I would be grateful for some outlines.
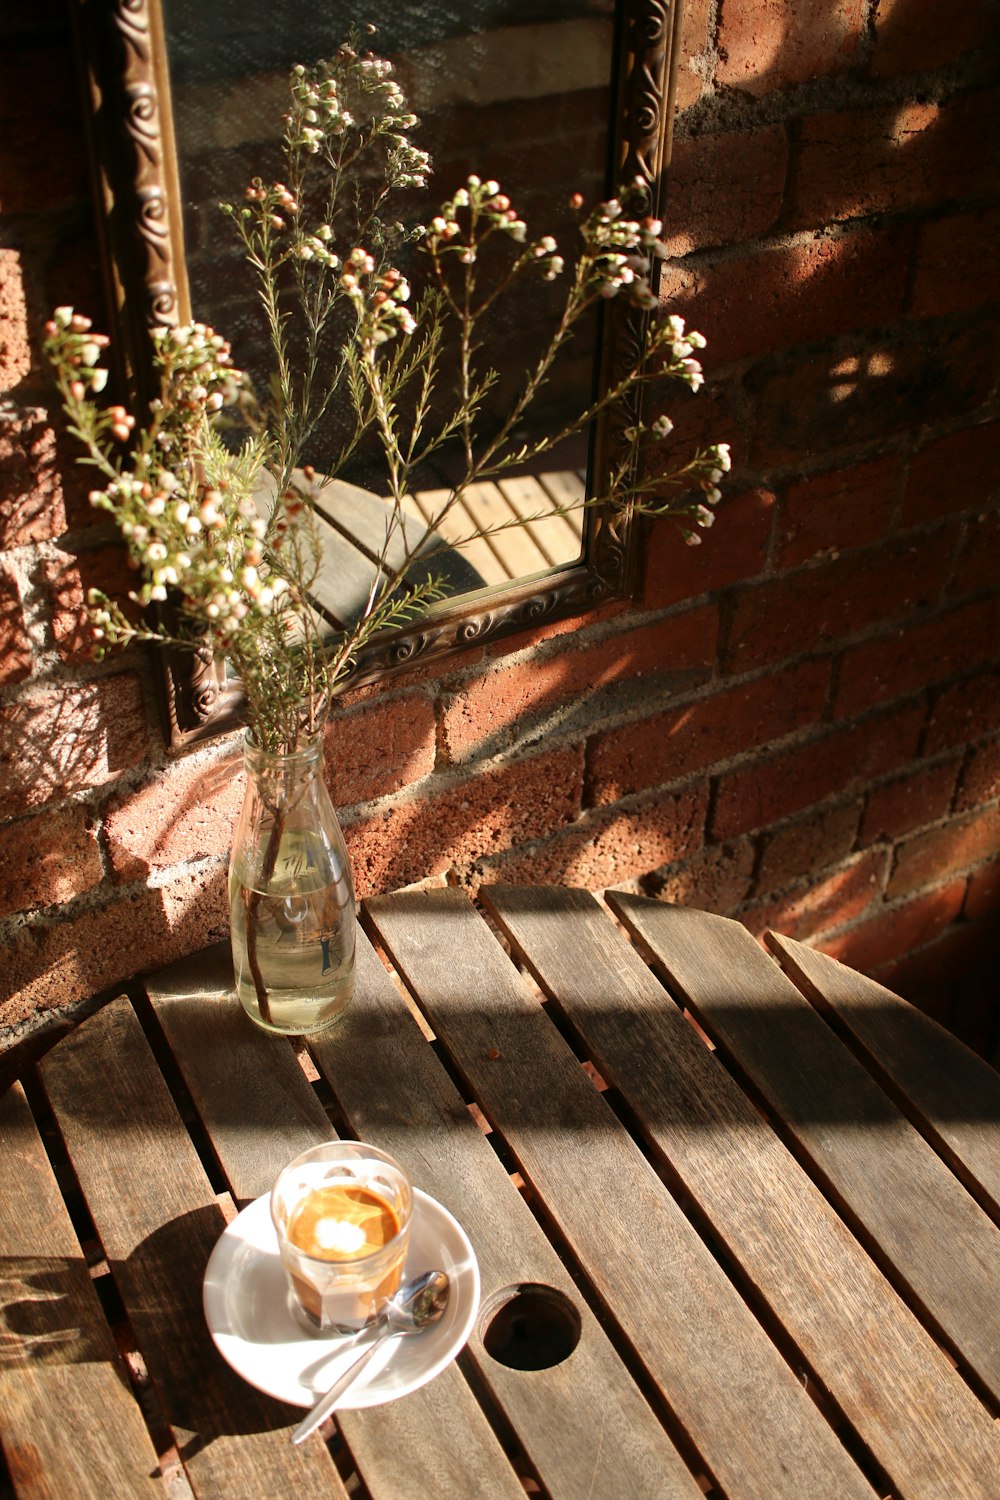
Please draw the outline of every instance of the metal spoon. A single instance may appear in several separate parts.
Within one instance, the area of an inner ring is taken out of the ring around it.
[[[418,1333],[438,1320],[446,1309],[450,1292],[450,1279],[442,1270],[430,1270],[404,1284],[389,1302],[377,1322],[381,1329],[360,1355],[318,1401],[291,1435],[291,1442],[297,1445],[313,1432],[335,1410],[339,1400],[360,1374],[385,1340]]]

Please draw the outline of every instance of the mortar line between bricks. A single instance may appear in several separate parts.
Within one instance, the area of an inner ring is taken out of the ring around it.
[[[747,133],[766,125],[781,125],[789,119],[826,113],[847,113],[905,104],[917,99],[939,104],[959,91],[990,87],[992,79],[988,63],[976,56],[959,58],[943,66],[895,75],[874,76],[858,67],[853,70],[806,80],[756,97],[713,81],[717,93],[706,93],[678,113],[674,126],[674,138],[683,140],[693,134],[723,134],[735,131]]]

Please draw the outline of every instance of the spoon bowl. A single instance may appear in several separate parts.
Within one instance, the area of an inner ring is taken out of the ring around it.
[[[388,1339],[406,1337],[420,1332],[438,1321],[446,1310],[450,1294],[450,1279],[444,1271],[435,1269],[425,1272],[403,1284],[389,1302],[374,1324],[375,1334],[359,1356],[316,1403],[291,1436],[291,1442],[297,1446],[332,1414],[341,1398],[362,1372],[378,1349]]]

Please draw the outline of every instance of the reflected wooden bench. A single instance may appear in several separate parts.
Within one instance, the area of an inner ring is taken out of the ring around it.
[[[316,603],[331,624],[339,628],[354,621],[364,607],[382,557],[382,573],[390,575],[412,557],[406,578],[412,583],[431,574],[441,580],[449,598],[545,573],[581,558],[583,509],[566,514],[544,514],[560,506],[580,505],[584,495],[584,479],[576,471],[562,470],[473,485],[442,518],[441,513],[450,491],[421,489],[407,499],[402,525],[386,546],[386,528],[392,512],[389,503],[359,487],[339,480],[306,484],[315,506],[323,548],[322,561],[314,592]],[[473,535],[478,529],[503,527],[488,539]]]
[[[679,906],[554,887],[484,889],[480,910],[458,889],[405,892],[364,902],[356,1000],[338,1028],[298,1049],[251,1026],[232,995],[227,949],[213,948],[146,978],[140,998],[115,1000],[65,1036],[0,1101],[0,1443],[15,1496],[359,1496],[374,1500],[525,1500],[660,1500],[995,1500],[1000,1491],[1000,1076],[950,1035],[885,989],[799,943],[772,935],[769,954],[737,923]],[[482,1266],[484,1307],[465,1352],[429,1385],[389,1405],[341,1414],[332,1438],[292,1449],[287,1435],[300,1414],[242,1384],[210,1343],[200,1303],[207,1256],[235,1210],[267,1191],[283,1162],[334,1128],[388,1149],[466,1227]]]

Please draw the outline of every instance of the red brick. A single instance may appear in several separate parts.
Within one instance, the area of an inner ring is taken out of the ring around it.
[[[996,489],[996,479],[1000,449],[1000,422],[993,421],[951,432],[926,444],[912,459],[903,497],[902,520],[905,526],[915,526],[946,515],[972,511],[983,504]]]
[[[763,837],[755,883],[758,893],[774,891],[790,883],[816,879],[816,873],[844,860],[853,850],[859,822],[860,802],[852,803],[809,813]]]
[[[421,118],[419,143],[430,152],[434,163],[434,180],[442,192],[452,190],[475,167],[499,179],[521,207],[531,211],[535,201],[548,195],[548,219],[552,220],[553,187],[568,197],[572,183],[596,189],[604,166],[601,141],[594,127],[595,118],[604,119],[608,108],[607,92],[602,88],[570,87],[561,92],[543,87],[533,97],[523,88],[515,106],[503,87],[492,86],[491,95],[441,109],[426,73],[419,86],[403,55],[398,72],[401,85]],[[521,82],[539,78],[536,55],[529,58],[530,32],[518,47],[516,32],[509,32],[504,59],[506,65]],[[561,169],[545,156],[545,147],[566,152]]]
[[[938,102],[903,101],[867,109],[816,114],[804,122],[798,176],[794,189],[794,224],[815,227],[856,214],[896,212],[995,195],[1000,149],[995,124],[1000,106],[1000,91],[993,88],[961,90]]]
[[[789,568],[824,555],[835,555],[841,551],[872,544],[887,535],[896,505],[902,461],[895,455],[889,455],[812,476],[790,486],[777,525],[778,563],[781,568]]]
[[[457,670],[448,674],[448,678],[457,678],[468,674],[469,668],[481,662],[484,667],[493,662],[500,662],[513,653],[530,648],[535,649],[547,642],[567,635],[592,637],[599,632],[598,627],[628,612],[631,607],[630,601],[615,600],[572,617],[533,624],[523,630],[488,642],[477,656],[470,652],[464,652],[457,658],[458,664]],[[421,680],[429,684],[441,681],[441,663],[435,663]],[[377,694],[382,688],[376,687]]]
[[[674,103],[677,111],[681,113],[697,102],[707,87],[704,75],[706,68],[714,64],[714,48],[711,44],[714,39],[710,34],[710,23],[714,7],[710,0],[688,0],[681,11],[681,32],[679,41]]]
[[[949,195],[946,189],[951,162],[939,144],[951,118],[947,104],[908,101],[883,105],[873,108],[817,113],[803,120],[798,158],[791,193],[791,227],[819,227],[857,217],[896,212],[933,204]]]
[[[0,683],[13,684],[29,676],[32,669],[33,655],[16,574],[5,560],[0,559]]]
[[[829,450],[884,442],[890,435],[954,420],[968,421],[968,415],[991,396],[1000,355],[997,320],[986,314],[974,329],[952,334],[914,324],[915,341],[895,342],[888,338],[856,346],[855,352],[819,353],[776,370],[766,363],[746,377],[745,386],[756,405],[748,462],[759,468],[801,463]]]
[[[436,720],[433,700],[424,692],[413,691],[385,699],[353,713],[339,713],[335,708],[325,733],[326,779],[334,804],[341,807],[394,792],[432,773],[435,763]]]
[[[701,545],[688,547],[675,524],[666,519],[656,522],[644,549],[646,578],[642,604],[648,609],[664,608],[715,591],[760,574],[766,565],[775,504],[775,496],[764,488],[725,496],[716,509],[716,523],[709,531],[700,531]]]
[[[908,226],[891,228],[762,249],[707,265],[667,264],[661,277],[661,297],[706,337],[713,367],[801,344],[807,344],[887,322],[902,311],[911,232]]]
[[[1000,735],[972,747],[962,773],[956,806],[959,811],[976,809],[983,804],[1000,797]]]
[[[728,670],[745,671],[819,647],[828,647],[885,620],[902,619],[916,608],[939,600],[949,569],[951,550],[937,534],[911,542],[895,543],[859,554],[853,553],[735,593],[724,636],[722,658]]]
[[[1000,300],[996,271],[995,254],[1000,228],[1000,209],[930,221],[921,226],[918,237],[912,304],[914,315],[930,317],[976,311]]]
[[[6,49],[0,53],[0,179],[4,183],[0,208],[6,214],[38,214],[46,211],[88,206],[89,185],[84,136],[79,110],[79,88],[69,44],[62,49]]]
[[[51,598],[53,638],[60,655],[67,664],[79,664],[93,658],[94,638],[86,607],[89,590],[94,587],[102,590],[134,620],[139,619],[140,611],[127,597],[138,585],[137,571],[129,566],[128,554],[123,546],[113,545],[74,555],[60,553],[43,561],[42,572]]]
[[[16,931],[0,983],[0,1026],[15,1025],[40,1012],[57,1010],[111,988],[227,937],[229,922],[226,871],[222,866],[184,873],[161,887],[118,892],[111,902],[57,920],[37,919]]]
[[[897,847],[895,864],[888,888],[890,896],[906,895],[926,885],[938,884],[949,876],[969,870],[993,856],[1000,845],[1000,806],[994,805],[952,820],[946,824],[913,836]]]
[[[956,92],[945,104],[941,130],[934,138],[934,170],[941,200],[947,201],[977,198],[995,199],[998,173],[1000,169],[1000,135],[995,128],[1000,112],[1000,87],[995,86]],[[986,25],[994,24],[983,13]]]
[[[875,716],[858,725],[842,727],[802,745],[773,754],[755,764],[720,776],[711,827],[711,837],[723,840],[767,826],[837,794],[847,794],[913,758],[923,718],[922,707]]]
[[[139,679],[131,674],[120,674],[0,706],[0,818],[10,817],[53,800],[104,784],[141,762],[148,749],[148,734]]]
[[[421,796],[404,798],[374,815],[353,823],[344,822],[359,898],[397,888],[546,835],[576,818],[581,804],[582,751],[573,749],[550,752],[475,775],[474,779],[425,789]]]
[[[1000,914],[1000,858],[991,863],[981,866],[970,874],[964,908],[964,915],[969,919],[992,918],[996,920]]]
[[[974,516],[970,519],[948,591],[950,596],[957,600],[964,596],[993,590],[1000,575],[1000,510]]]
[[[101,882],[103,871],[95,835],[84,807],[75,805],[59,811],[0,825],[0,916],[69,901]]]
[[[865,973],[872,974],[918,947],[931,941],[957,917],[961,909],[965,886],[964,880],[953,880],[913,899],[885,906],[866,921],[833,938],[825,938],[821,945],[823,950],[840,961]]]
[[[769,929],[800,940],[808,940],[857,918],[880,900],[887,856],[883,850],[871,852],[822,876],[812,876],[781,896],[759,903],[743,912],[741,920],[756,937]]]
[[[49,540],[65,531],[66,519],[55,434],[43,409],[0,406],[0,550]]]
[[[962,745],[1000,728],[1000,672],[992,671],[983,672],[944,690],[936,700],[928,724],[926,754],[933,754],[943,748],[955,745]]]
[[[158,767],[144,784],[111,801],[105,815],[105,832],[112,869],[118,881],[133,881],[170,866],[226,855],[231,845],[233,829],[243,801],[245,786],[241,752],[211,759],[197,753]]]
[[[60,233],[42,265],[42,284],[38,290],[39,306],[47,318],[50,309],[60,305],[70,305],[100,321],[105,322],[105,298],[99,246],[84,215],[74,215],[66,221],[60,219]],[[118,383],[115,361],[112,357],[109,384],[104,395],[110,401],[125,399],[127,394]],[[50,391],[44,361],[40,361],[47,399]],[[88,488],[93,486],[93,474],[91,470]],[[33,278],[38,270],[32,265]]]
[[[659,477],[687,462],[696,450],[720,441],[730,442],[733,470],[738,472],[745,457],[744,423],[745,415],[741,392],[728,383],[711,381],[695,393],[678,381],[651,385],[648,415],[649,421],[664,414],[672,420],[674,430],[665,443],[651,454],[648,461],[650,474]],[[713,361],[712,350],[699,356],[707,371]],[[660,308],[666,314],[673,310],[665,299]]]
[[[915,952],[881,968],[878,972],[879,981],[937,1020],[982,1055],[987,1056],[995,1039],[997,1015],[997,990],[995,970],[996,933],[991,924],[956,921]]]
[[[0,249],[0,393],[10,392],[30,373],[32,365],[32,344],[28,326],[27,311],[24,293],[21,257],[19,251]]]
[[[645,892],[659,899],[721,914],[727,914],[735,910],[750,894],[756,853],[750,840],[740,840],[729,844],[708,846],[680,863],[660,868],[644,879]]]
[[[956,757],[938,765],[921,767],[872,790],[868,799],[861,825],[860,838],[865,843],[880,840],[893,841],[918,828],[943,818],[950,810],[960,763]]]
[[[728,245],[748,240],[771,229],[781,212],[787,157],[785,132],[778,126],[762,126],[752,132],[732,131],[675,138],[670,170],[664,237],[669,256],[677,257],[708,245]]]
[[[702,847],[707,803],[707,785],[672,793],[661,793],[628,806],[592,812],[557,834],[527,848],[514,848],[499,857],[478,858],[464,874],[465,883],[562,883],[594,889],[625,883],[664,865],[695,856]]]
[[[793,7],[782,0],[743,0],[738,4],[727,3],[722,7],[718,36],[720,60],[717,76],[718,83],[757,96],[850,68],[856,62],[862,27],[862,0],[799,0]]]
[[[987,34],[989,11],[980,0],[955,0],[944,13],[938,0],[880,0],[875,21],[875,34],[871,65],[875,75],[893,75],[905,72],[922,72],[942,67],[955,60]]]
[[[508,664],[466,684],[444,711],[441,738],[449,756],[456,762],[473,753],[497,753],[541,713],[565,714],[586,695],[618,684],[666,682],[675,674],[705,675],[714,660],[718,616],[714,607],[705,607],[650,625],[631,628],[575,651],[564,650]]]
[[[227,853],[246,789],[241,749],[234,748],[220,759],[197,754],[166,763],[143,785],[112,801],[106,815],[106,834],[112,867],[118,880],[140,879],[151,871]],[[350,714],[335,714],[326,732],[326,778],[335,804],[342,805],[396,789],[426,774],[433,766],[434,723],[433,706],[421,695],[412,694]]]
[[[997,655],[1000,638],[1000,597],[954,609],[929,620],[909,623],[906,629],[845,652],[834,710],[839,718],[852,715],[874,705],[913,694]]]
[[[774,740],[816,721],[822,712],[830,683],[826,663],[806,663],[779,676],[771,676],[717,693],[709,698],[597,734],[588,742],[587,791],[594,804],[606,804],[659,785],[666,784]]]

